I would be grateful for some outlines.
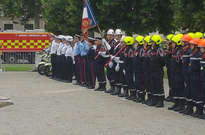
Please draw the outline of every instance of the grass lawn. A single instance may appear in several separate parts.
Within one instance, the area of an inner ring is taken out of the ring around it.
[[[5,70],[6,71],[30,71],[34,69],[35,67],[35,65],[33,64],[3,64],[2,66]]]

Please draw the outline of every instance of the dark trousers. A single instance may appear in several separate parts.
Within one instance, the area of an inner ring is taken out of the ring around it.
[[[85,61],[87,61],[87,57],[85,56],[81,56],[81,60],[80,64],[81,62],[80,69],[81,83],[88,85],[87,79],[86,66],[87,62]]]
[[[192,100],[195,102],[197,102],[201,100],[201,97],[200,93],[201,95],[200,88],[200,72],[191,72],[190,77],[190,88]]]
[[[164,76],[163,70],[161,71],[152,71],[151,76],[151,83],[152,89],[151,91],[152,95],[157,96],[163,97],[164,96],[164,92],[163,79],[163,74]]]
[[[106,78],[104,70],[104,62],[100,63],[101,62],[97,62],[96,65],[96,70],[95,68],[96,74],[97,79],[100,84],[106,84]]]
[[[95,88],[96,81],[95,68],[95,61],[91,59],[88,59],[87,64],[87,76],[88,86],[90,86],[94,88]]]
[[[144,93],[145,92],[144,81],[144,75],[142,71],[136,71],[135,74],[135,87],[136,91],[140,93]]]
[[[74,69],[76,80],[79,84],[80,80],[80,56],[75,56],[74,58],[75,62]]]
[[[57,58],[56,54],[51,54],[51,58],[52,72],[52,78],[55,78],[56,76],[56,56]]]
[[[71,82],[72,80],[73,66],[73,62],[72,57],[66,57],[65,71],[64,75],[65,77],[64,76],[65,80],[66,80]]]

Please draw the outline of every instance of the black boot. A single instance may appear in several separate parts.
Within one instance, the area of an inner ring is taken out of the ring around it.
[[[180,105],[179,104],[179,103],[177,99],[174,99],[174,104],[170,107],[168,107],[168,110],[173,110]]]
[[[122,93],[121,88],[121,86],[118,87],[119,91],[118,96],[120,97],[124,97],[124,93]]]
[[[185,108],[185,102],[181,99],[179,99],[178,103],[179,101],[179,103],[178,107],[174,108],[173,110],[178,112],[184,110]]]
[[[134,100],[136,97],[136,91],[130,90],[130,94],[126,99],[130,100]]]
[[[158,103],[157,102],[156,96],[153,95],[151,99],[151,104],[150,102],[149,106],[154,106]]]
[[[123,94],[121,91],[121,87],[120,89],[120,94],[117,96],[121,97],[125,97],[125,88],[123,88]]]
[[[129,88],[125,87],[123,88],[124,96],[125,97],[127,98],[129,96],[128,89]]]
[[[99,87],[94,90],[95,91],[100,91],[102,87],[102,85],[103,84],[99,83]]]
[[[141,101],[141,93],[139,92],[137,92],[136,97],[135,99],[136,103],[140,103]]]
[[[111,93],[111,95],[118,95],[119,93],[119,86],[116,86],[114,92]]]
[[[201,103],[197,103],[195,104],[196,106],[196,111],[191,115],[194,117],[198,117],[198,118],[203,115],[203,104]]]
[[[111,89],[106,90],[105,93],[111,93],[113,91],[114,87],[111,83],[110,88]]]
[[[185,112],[183,113],[186,115],[191,115],[193,112],[193,105],[191,101],[189,101],[187,105],[187,108]]]
[[[204,119],[203,107],[203,103],[202,103],[198,105],[198,109],[199,109],[198,113],[197,118]]]
[[[105,93],[106,89],[106,83],[103,83],[100,91],[104,91]]]
[[[147,101],[146,99],[145,104],[149,106],[151,104],[152,96],[151,94],[148,94]]]
[[[164,107],[164,97],[162,96],[158,96],[157,99],[157,105],[156,103],[155,107],[160,108]]]

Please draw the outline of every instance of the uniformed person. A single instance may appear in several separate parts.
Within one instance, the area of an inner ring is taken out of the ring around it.
[[[161,42],[162,44],[162,39],[160,35],[153,35],[151,39],[152,43],[151,59],[150,63],[151,71],[151,85],[152,89],[151,91],[152,95],[151,100],[152,98],[152,101],[150,105],[151,106],[159,107],[163,107],[164,105],[164,94],[163,77],[164,73],[163,68],[165,64],[164,59],[165,54],[163,50],[160,46]]]
[[[62,42],[63,46],[60,53],[61,53],[61,66],[60,70],[61,68],[60,73],[61,79],[64,81],[66,81],[66,74],[65,74],[67,70],[66,68],[67,62],[66,63],[66,58],[65,54],[67,49],[67,41],[65,35]]]
[[[172,92],[172,88],[171,75],[171,71],[170,62],[172,54],[171,47],[171,42],[172,44],[171,39],[172,39],[174,35],[173,34],[169,34],[168,36],[167,34],[167,38],[165,52],[165,65],[167,69],[167,73],[169,88],[169,93],[165,100],[169,102],[170,101],[172,101],[173,94]]]
[[[147,96],[146,102],[145,100],[144,102],[145,98],[143,95],[139,101],[140,102],[144,103],[145,101],[145,104],[149,105],[151,102],[151,96],[152,98],[151,91],[151,75],[150,77],[151,71],[151,64],[150,66],[151,60],[151,36],[147,36],[144,38],[144,42],[145,41],[143,50],[142,55],[143,60],[142,65],[143,70],[144,84]]]
[[[181,37],[180,37],[176,35],[171,39],[172,41],[172,46],[171,44],[172,52],[170,63],[170,67],[172,84],[171,89],[172,87],[172,94],[174,102],[174,105],[168,108],[169,110],[180,111],[184,110],[185,106],[184,95],[184,90],[185,86],[184,85],[183,68],[182,59],[184,51],[183,50],[182,44]]]
[[[51,53],[50,51],[51,57],[52,71],[52,79],[56,78],[57,77],[56,74],[57,76],[56,69],[56,65],[57,67],[56,63],[56,59],[57,55],[56,55],[58,47],[60,41],[61,40],[57,37],[56,36],[52,42],[51,47]]]
[[[80,49],[81,61],[81,67],[80,65],[81,69],[81,85],[85,87],[88,86],[87,75],[86,75],[87,73],[86,72],[87,68],[86,70],[87,64],[87,54],[89,49],[88,44],[86,40],[84,35],[81,35]]]
[[[96,50],[98,57],[96,55],[95,59],[96,63],[95,69],[96,73],[95,72],[98,81],[99,87],[94,90],[97,91],[106,91],[106,77],[104,67],[106,63],[107,54],[106,53],[106,49],[104,45],[102,45],[102,39],[101,37],[97,37],[95,42],[96,48],[97,46]]]
[[[73,49],[71,45],[72,39],[70,36],[68,37],[66,37],[66,44],[65,59],[66,60],[65,69],[66,69],[64,75],[65,73],[65,80],[69,83],[73,82],[72,81],[72,79],[73,73],[72,75],[73,71]]]
[[[195,39],[197,38],[193,39],[189,42],[190,44],[191,51],[192,51],[189,64],[190,78],[190,89],[189,94],[190,96],[188,102],[189,100],[187,107],[187,111],[183,113],[185,114],[188,115],[193,115],[194,110],[193,109],[194,106],[197,106],[197,96],[199,95],[200,91],[200,63],[201,55],[199,49],[197,45],[198,44],[200,39]],[[194,113],[197,114],[199,110],[197,107],[197,111]]]
[[[122,67],[123,63],[120,63],[123,61],[120,61],[120,57],[124,56],[123,55],[123,51],[124,47],[122,44],[123,39],[122,32],[120,29],[116,29],[115,32],[115,38],[116,42],[114,46],[112,52],[113,50],[113,56],[115,56],[112,61],[112,62],[109,63],[109,68],[112,68],[112,76],[114,77],[111,79],[115,81],[112,81],[112,84],[113,88],[110,93],[112,95],[120,95],[118,96],[122,95],[121,92],[122,83],[123,77],[122,68],[120,68],[120,66]]]
[[[203,109],[204,111],[205,97],[205,39],[204,39],[202,40],[201,40],[199,44],[201,54],[200,67],[200,71],[201,69],[200,74],[200,95],[197,96],[199,96],[198,98],[197,105],[198,111],[196,115],[194,116],[199,118],[201,119],[205,119],[205,115]]]
[[[107,42],[110,46],[111,47],[109,51],[108,49],[110,55],[113,55],[114,51],[113,51],[115,47],[116,43],[116,40],[114,38],[114,31],[113,29],[109,29],[107,32],[106,42],[107,40]],[[111,93],[109,92],[114,91],[114,77],[113,79],[114,68],[112,67],[107,66],[106,69],[107,67],[107,77],[110,85],[110,89],[109,89],[104,92],[109,93]],[[110,59],[110,56],[107,60],[107,63]]]
[[[135,54],[133,66],[134,66],[135,85],[135,89],[132,91],[130,91],[131,95],[130,99],[132,100],[132,99],[136,101],[137,102],[144,102],[145,93],[144,80],[143,61],[142,52],[143,54],[144,37],[142,36],[137,36],[135,40],[136,40]]]
[[[90,37],[88,39],[88,44],[89,48],[87,56],[87,73],[88,85],[88,89],[94,89],[96,84],[96,77],[95,66],[96,68],[95,58],[97,54],[96,51],[95,39]]]
[[[74,44],[73,52],[74,58],[74,69],[76,80],[75,86],[76,85],[80,85],[81,78],[79,77],[81,77],[80,74],[80,35],[76,35],[78,34],[74,35],[74,42],[73,40]]]
[[[62,72],[61,68],[62,61],[61,57],[62,59],[61,55],[61,51],[64,45],[63,45],[62,41],[64,37],[65,36],[59,35],[59,40],[60,38],[58,45],[59,43],[57,51],[56,66],[56,75],[57,79],[61,79],[61,70]]]

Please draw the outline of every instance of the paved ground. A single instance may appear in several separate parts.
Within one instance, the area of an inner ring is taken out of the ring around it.
[[[10,72],[6,73],[0,73],[0,96],[10,97],[14,103],[14,105],[8,106],[0,109],[0,135],[197,135],[205,135],[205,120],[201,120],[179,114],[166,109],[170,104],[166,103],[166,107],[162,109],[158,109],[139,104],[106,94],[100,92],[96,92],[68,84],[51,80],[43,76],[38,75],[38,73],[24,72]]]

